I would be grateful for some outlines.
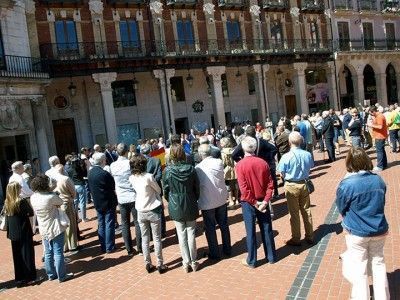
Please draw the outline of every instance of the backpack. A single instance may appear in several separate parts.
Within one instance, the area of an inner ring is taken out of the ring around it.
[[[397,113],[393,121],[394,124],[399,125],[400,125],[400,113]]]
[[[234,180],[236,179],[236,175],[234,167],[234,161],[232,157],[232,148],[229,152],[223,151],[221,154],[222,161],[224,166],[224,179],[227,180]]]

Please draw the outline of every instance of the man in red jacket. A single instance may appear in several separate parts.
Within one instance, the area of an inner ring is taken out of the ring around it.
[[[274,187],[268,164],[262,159],[255,156],[254,153],[257,147],[257,140],[247,135],[242,141],[241,145],[244,152],[244,158],[237,163],[236,168],[236,173],[241,195],[242,212],[246,230],[246,239],[248,255],[247,259],[242,261],[242,264],[255,269],[257,258],[257,247],[255,221],[256,218],[260,227],[265,255],[270,264],[276,262],[276,253],[269,207],[268,203],[271,199]]]

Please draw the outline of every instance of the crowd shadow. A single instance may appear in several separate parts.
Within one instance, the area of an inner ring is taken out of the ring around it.
[[[400,160],[396,160],[396,161],[389,162],[387,166],[387,168],[395,167],[396,166],[400,165]]]
[[[324,165],[320,165],[316,167],[314,167],[311,171],[313,172],[320,171],[322,170],[331,168],[331,167],[330,165],[322,164]]]
[[[315,179],[324,175],[328,173],[326,172],[319,172],[321,173],[310,175],[309,178],[311,179]]]

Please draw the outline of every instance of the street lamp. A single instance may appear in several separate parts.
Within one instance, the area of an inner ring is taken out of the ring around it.
[[[70,96],[73,97],[75,96],[77,91],[77,87],[75,85],[72,81],[72,77],[69,85],[68,88]]]
[[[135,91],[138,90],[138,86],[139,82],[136,78],[134,74],[133,83],[132,81],[133,88]]]
[[[189,69],[188,70],[188,77],[187,75],[186,80],[188,83],[189,87],[192,87],[193,85],[193,81],[194,79],[191,75]]]

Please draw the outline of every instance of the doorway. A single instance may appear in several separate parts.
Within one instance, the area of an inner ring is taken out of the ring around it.
[[[53,120],[52,125],[53,123],[53,128],[56,147],[57,155],[60,159],[61,163],[65,164],[65,155],[73,153],[79,153],[79,151],[76,138],[75,123],[73,118]]]
[[[176,133],[179,134],[185,133],[188,134],[189,132],[188,118],[184,117],[186,118],[181,118],[175,119],[175,125]]]
[[[286,95],[285,98],[286,113],[286,117],[291,118],[297,114],[296,99],[295,95]]]

